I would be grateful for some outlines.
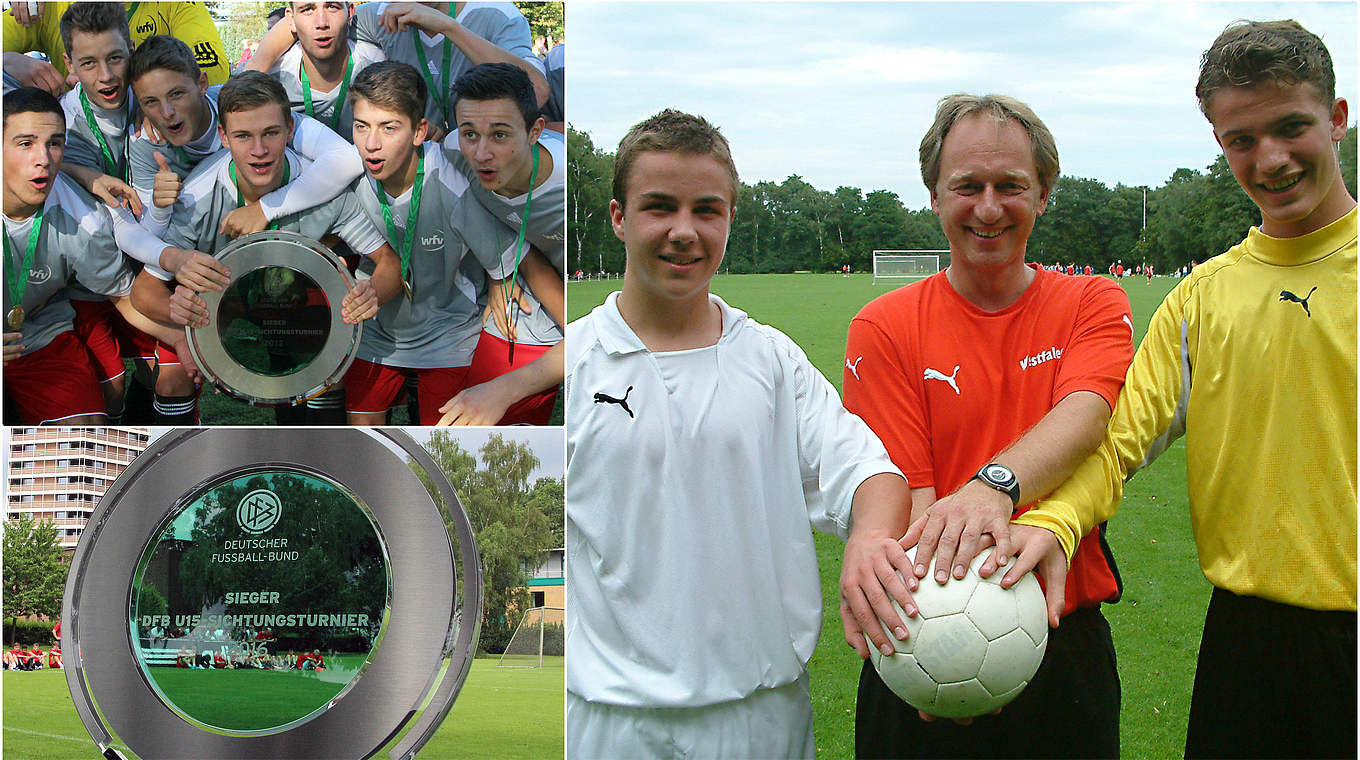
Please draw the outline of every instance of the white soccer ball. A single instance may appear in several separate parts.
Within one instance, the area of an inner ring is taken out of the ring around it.
[[[900,642],[888,632],[897,654],[885,656],[870,642],[871,659],[882,680],[900,698],[924,713],[949,718],[971,717],[991,713],[1014,699],[1032,679],[1044,656],[1048,635],[1047,615],[1043,592],[1033,572],[1009,589],[999,586],[1004,567],[985,580],[976,574],[990,551],[977,555],[964,579],[951,578],[943,587],[927,576],[913,595],[919,611],[916,618],[908,618],[894,601],[894,606],[907,624],[909,637]],[[907,552],[914,562],[915,547]]]

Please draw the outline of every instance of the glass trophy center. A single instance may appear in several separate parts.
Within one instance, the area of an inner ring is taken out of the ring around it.
[[[244,735],[280,730],[325,710],[362,673],[381,633],[389,596],[386,551],[366,509],[345,487],[308,472],[276,468],[238,474],[202,489],[175,513],[142,558],[133,583],[130,613],[131,632],[139,667],[162,700],[186,720],[212,730]]]
[[[342,261],[326,247],[305,236],[283,231],[267,231],[239,238],[216,255],[233,273],[226,289],[200,293],[208,308],[209,324],[203,328],[186,327],[189,347],[195,361],[211,381],[234,396],[255,404],[295,404],[335,386],[354,359],[362,332],[361,325],[344,324],[340,305],[354,283]]]

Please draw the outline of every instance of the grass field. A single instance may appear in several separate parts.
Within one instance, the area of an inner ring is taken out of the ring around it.
[[[1137,475],[1127,486],[1121,512],[1110,522],[1108,538],[1126,586],[1121,603],[1104,607],[1112,628],[1122,684],[1121,743],[1123,756],[1134,758],[1181,757],[1198,643],[1210,587],[1199,571],[1188,519],[1183,441],[1178,441],[1152,466]],[[873,284],[870,275],[725,275],[713,279],[712,291],[758,320],[789,333],[827,378],[840,388],[847,324],[863,305],[891,287]],[[822,639],[809,665],[818,751],[823,758],[853,757],[854,708],[860,661],[844,641],[838,614],[838,582],[843,544],[832,536],[816,537],[823,585],[824,617]],[[1122,280],[1132,305],[1137,341],[1141,340],[1153,311],[1177,281],[1158,277],[1150,284],[1133,277]],[[583,315],[622,285],[622,280],[569,282],[568,309],[571,320]]]
[[[458,698],[442,725],[418,756],[422,760],[441,760],[457,758],[523,758],[560,760],[563,753],[564,670],[560,658],[542,669],[496,668],[496,658],[475,660]],[[95,755],[94,746],[76,714],[61,670],[28,672],[8,671],[3,672],[3,755],[26,760],[88,760]]]

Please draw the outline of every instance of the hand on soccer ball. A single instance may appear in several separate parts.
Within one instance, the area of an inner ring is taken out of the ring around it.
[[[979,570],[982,577],[989,577],[997,566],[1003,566],[1012,554],[1010,534],[1011,502],[1006,495],[976,480],[971,480],[954,493],[936,501],[908,530],[902,540],[902,547],[917,546],[914,574],[919,578],[926,577],[931,556],[935,557],[934,581],[943,584],[950,578],[962,578],[971,562],[981,551],[995,544],[998,549],[992,555],[994,563]]]
[[[895,600],[907,617],[915,617],[917,610],[911,592],[918,584],[907,555],[896,539],[885,535],[858,535],[853,533],[847,542],[840,581],[840,611],[846,640],[864,660],[871,655],[865,640],[866,635],[883,654],[891,655],[895,649],[885,630],[885,625],[899,641],[908,637],[907,625],[893,605]]]

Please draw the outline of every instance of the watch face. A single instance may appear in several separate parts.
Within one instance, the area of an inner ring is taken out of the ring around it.
[[[996,483],[1007,486],[1014,481],[1014,476],[1008,468],[1000,465],[989,465],[985,471],[988,478]]]

